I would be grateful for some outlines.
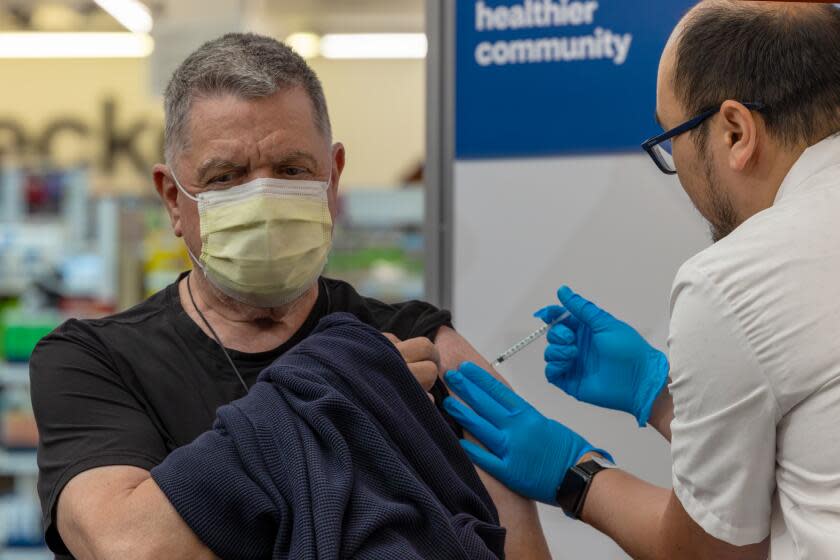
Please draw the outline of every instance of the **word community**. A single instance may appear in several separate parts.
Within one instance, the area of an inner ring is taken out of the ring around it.
[[[476,63],[483,67],[504,65],[603,60],[610,60],[616,65],[622,65],[627,59],[633,37],[630,33],[620,34],[601,27],[595,27],[591,33],[571,36],[502,39],[495,41],[482,41],[477,44],[474,53]],[[521,3],[491,7],[481,0],[475,2],[475,31],[482,32],[587,26],[593,24],[599,5],[596,1],[544,0],[525,0]]]

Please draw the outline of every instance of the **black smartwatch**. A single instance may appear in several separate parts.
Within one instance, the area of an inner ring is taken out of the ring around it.
[[[614,464],[608,460],[594,454],[592,459],[571,467],[558,487],[556,494],[556,502],[562,509],[566,515],[575,519],[579,519],[593,478],[599,472],[606,469],[615,468]]]

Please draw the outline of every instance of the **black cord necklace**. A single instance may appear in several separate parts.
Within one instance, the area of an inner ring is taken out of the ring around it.
[[[191,273],[187,278],[188,293],[191,301],[194,308],[209,330],[221,349],[234,372],[241,383],[246,393],[249,391],[248,387],[238,369],[220,339],[216,332],[196,304],[191,288],[191,281],[190,283]]]

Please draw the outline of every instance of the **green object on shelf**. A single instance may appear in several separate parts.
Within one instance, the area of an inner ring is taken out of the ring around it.
[[[15,362],[22,362],[27,361],[38,342],[60,324],[60,319],[56,314],[48,313],[25,314],[17,309],[10,309],[4,311],[0,317],[0,341],[2,345],[2,355],[6,361]]]
[[[335,249],[329,256],[326,269],[327,273],[331,273],[370,268],[378,262],[386,262],[395,264],[413,272],[422,270],[423,263],[421,259],[407,255],[405,251],[399,248],[364,248],[352,250]]]

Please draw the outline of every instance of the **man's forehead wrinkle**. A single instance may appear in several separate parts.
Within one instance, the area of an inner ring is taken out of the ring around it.
[[[268,147],[282,144],[289,140],[291,132],[283,128],[272,131],[260,139],[256,140],[258,150],[261,150],[260,146],[264,144],[270,146]]]
[[[272,146],[278,143],[278,139],[276,137],[282,133],[282,130],[274,130],[264,137],[256,141],[255,145],[257,154],[257,161],[262,161],[262,152],[270,153]],[[264,150],[263,145],[267,145]]]
[[[258,157],[257,161],[263,161],[263,155],[267,159],[275,163],[284,161],[295,158],[303,158],[308,160],[315,166],[319,166],[318,158],[308,150],[299,148],[294,145],[294,138],[287,129],[280,129],[273,131],[256,142]]]

